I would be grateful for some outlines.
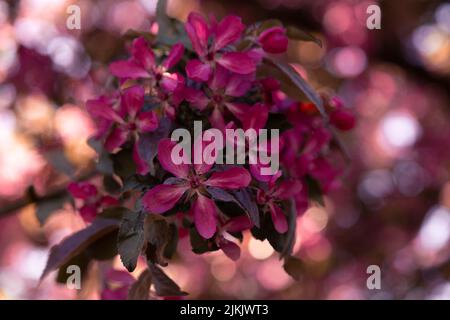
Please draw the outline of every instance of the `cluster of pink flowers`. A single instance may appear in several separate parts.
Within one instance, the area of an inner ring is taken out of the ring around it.
[[[192,48],[186,48],[179,42],[166,51],[140,36],[131,43],[129,59],[112,63],[109,72],[118,79],[120,90],[87,102],[87,109],[98,125],[97,139],[103,142],[105,154],[113,155],[127,149],[135,164],[135,175],[150,178],[142,181],[152,181],[136,191],[143,210],[151,215],[182,215],[182,219],[191,224],[205,241],[210,241],[232,259],[239,259],[239,248],[231,234],[258,227],[258,219],[247,214],[236,215],[220,208],[218,202],[239,201],[234,192],[245,189],[260,218],[269,217],[276,232],[283,234],[289,230],[288,219],[282,203],[294,198],[298,214],[303,214],[308,202],[307,178],[316,180],[323,191],[328,191],[340,173],[330,162],[323,150],[328,149],[332,136],[328,126],[332,125],[341,130],[350,130],[354,125],[354,117],[342,104],[338,98],[324,99],[329,115],[329,122],[320,116],[314,104],[289,100],[278,80],[269,76],[260,77],[257,72],[267,56],[287,52],[288,38],[284,27],[276,26],[257,32],[247,28],[238,16],[227,16],[219,22],[212,18],[208,21],[199,13],[191,13],[184,26]],[[205,127],[217,128],[223,132],[227,128],[259,129],[271,126],[274,117],[285,119],[280,137],[280,158],[281,168],[275,175],[261,176],[256,165],[250,165],[174,164],[170,156],[175,143],[166,136],[146,146],[142,136],[150,137],[160,129],[162,121],[169,121],[171,129],[183,127],[188,128],[190,119],[202,119]],[[96,187],[86,183],[72,184],[69,189],[73,196],[84,201],[80,211],[86,221],[91,221],[100,208],[106,205],[118,205],[118,197],[99,197]],[[143,156],[146,150],[155,150],[156,157],[150,158]]]

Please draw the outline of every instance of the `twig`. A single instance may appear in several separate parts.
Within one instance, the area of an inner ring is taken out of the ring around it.
[[[0,208],[0,219],[9,215],[13,214],[17,211],[26,206],[35,203],[37,203],[55,198],[61,197],[67,194],[67,185],[64,185],[54,190],[53,191],[41,196],[37,195],[33,187],[29,187],[26,192],[24,197],[14,202],[7,204]],[[82,181],[90,178],[94,176],[97,172],[94,170],[82,175],[75,180],[78,181]]]

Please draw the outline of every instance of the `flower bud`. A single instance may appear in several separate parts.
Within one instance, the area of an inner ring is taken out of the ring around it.
[[[335,111],[330,114],[330,122],[336,127],[340,130],[345,131],[347,131],[353,129],[356,121],[354,116],[351,112],[344,110],[340,109]]]
[[[286,30],[281,27],[273,27],[266,30],[260,34],[258,40],[262,46],[264,51],[274,54],[278,54],[283,53],[287,51],[288,43],[288,38],[286,35]]]

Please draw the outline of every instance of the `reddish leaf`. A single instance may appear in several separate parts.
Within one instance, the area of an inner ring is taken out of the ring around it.
[[[149,267],[152,275],[153,283],[155,287],[156,293],[158,296],[169,297],[180,296],[184,296],[188,294],[182,291],[178,285],[164,273],[164,271],[156,265],[150,264]]]
[[[95,241],[118,228],[118,221],[110,219],[100,219],[95,220],[90,226],[66,238],[59,244],[52,247],[46,266],[41,276],[41,281],[52,271],[59,268],[72,258],[74,257],[84,250]]]
[[[149,296],[149,292],[152,281],[152,276],[149,270],[147,269],[141,273],[139,277],[133,284],[130,288],[128,295],[128,300],[148,300]]]

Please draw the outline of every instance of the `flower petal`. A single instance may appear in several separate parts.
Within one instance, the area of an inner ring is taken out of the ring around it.
[[[218,25],[216,29],[214,50],[217,51],[232,43],[236,41],[240,38],[242,33],[246,26],[241,22],[241,18],[237,16],[231,15],[222,19]]]
[[[187,33],[191,41],[194,51],[200,56],[205,56],[207,53],[208,42],[210,31],[207,23],[203,16],[196,12],[192,12],[188,17],[185,27]]]
[[[213,128],[217,128],[218,129],[224,133],[226,128],[225,120],[221,112],[218,108],[214,108],[209,118],[209,120]]]
[[[103,96],[99,98],[92,100],[88,100],[86,103],[86,108],[88,112],[92,117],[104,119],[118,122],[122,122],[121,118],[112,107],[112,101],[108,98]]]
[[[251,81],[254,77],[249,77],[249,75],[241,75],[235,74],[230,78],[226,87],[225,94],[228,96],[237,97],[241,97],[247,93],[251,87],[252,83]]]
[[[256,65],[254,61],[247,53],[239,52],[227,52],[222,55],[216,60],[220,65],[229,70],[238,74],[249,74],[256,71]]]
[[[233,242],[225,239],[223,239],[219,244],[219,246],[221,249],[225,254],[228,257],[232,260],[234,261],[239,260],[241,251],[239,246]]]
[[[212,144],[216,144],[216,146],[219,146],[218,142],[214,139],[210,139],[213,141],[204,141],[201,134],[199,135],[194,143],[193,149],[193,153],[194,159],[196,154],[198,153],[197,157],[201,156],[201,163],[194,163],[194,167],[195,171],[199,176],[206,173],[214,166],[218,153],[214,152],[212,155],[208,153],[209,154],[204,154],[205,148]]]
[[[168,139],[164,139],[159,142],[158,149],[158,159],[162,167],[167,171],[180,178],[184,178],[188,176],[189,170],[189,163],[188,165],[190,159],[187,158],[188,155],[184,153],[182,155],[184,158],[184,163],[179,164],[175,164],[172,158],[172,151],[176,144],[177,143]]]
[[[132,78],[132,79],[149,77],[149,74],[146,69],[134,61],[118,61],[110,64],[109,69],[111,74],[119,78]]]
[[[85,205],[79,209],[80,216],[82,217],[85,222],[89,223],[93,221],[97,215],[97,206],[94,204],[87,204],[89,205]]]
[[[266,106],[262,104],[256,104],[248,110],[242,122],[244,130],[250,129],[251,128],[256,130],[257,131],[265,127],[268,117],[269,110],[268,110],[267,106]]]
[[[116,127],[112,131],[107,138],[105,142],[105,149],[109,152],[113,153],[117,151],[126,141],[127,140],[129,131],[121,127]]]
[[[132,156],[133,160],[136,165],[136,172],[140,175],[146,175],[150,170],[150,168],[147,162],[140,156],[139,151],[138,144],[137,142],[134,144]]]
[[[247,215],[243,215],[231,219],[227,222],[224,228],[229,232],[233,233],[236,232],[244,231],[245,230],[250,229],[254,226],[252,222]]]
[[[139,85],[135,85],[124,90],[122,96],[125,109],[126,110],[128,115],[133,119],[142,107],[144,103],[144,96],[145,92],[143,87]]]
[[[280,207],[279,207],[275,204],[270,203],[272,204],[268,205],[270,206],[270,211],[272,220],[276,231],[282,234],[286,232],[287,232],[288,228],[287,220]]]
[[[201,82],[205,82],[208,81],[212,73],[212,69],[210,65],[202,62],[200,60],[194,59],[195,60],[190,60],[187,64],[186,68],[186,72],[189,78],[193,80]]]
[[[145,209],[151,213],[160,214],[165,212],[173,208],[183,195],[188,188],[184,185],[160,184],[162,185],[158,185],[146,192],[142,199],[142,203]]]
[[[282,182],[279,185],[275,187],[275,191],[271,194],[275,197],[282,200],[288,199],[292,197],[296,194],[301,191],[302,187],[301,181],[297,180],[286,180]]]
[[[102,207],[106,208],[108,207],[117,206],[120,204],[119,200],[111,196],[107,196],[102,196],[99,201],[99,203]]]
[[[152,50],[148,45],[148,43],[144,37],[139,37],[133,41],[132,50],[132,55],[135,61],[136,62],[142,66],[145,70],[150,70],[155,64],[155,58],[154,54]]]
[[[194,214],[194,221],[196,228],[200,235],[206,239],[210,239],[215,234],[216,230],[216,207],[214,201],[198,193],[198,198],[194,201],[192,209]]]
[[[213,91],[217,91],[226,87],[226,86],[229,81],[230,77],[230,73],[228,70],[221,66],[217,64],[213,75],[208,83],[209,89],[210,87]]]
[[[179,85],[183,83],[184,80],[179,74],[175,73],[171,73],[165,72],[162,74],[162,78],[159,83],[163,90],[168,93],[172,93],[176,90]]]
[[[183,44],[182,43],[178,43],[173,46],[166,59],[163,61],[162,66],[167,70],[171,68],[177,64],[179,62],[183,55],[185,49]]]
[[[265,168],[268,170],[270,169],[270,164],[266,165],[261,164],[258,160],[258,163],[249,165],[250,171],[253,177],[257,180],[263,182],[269,182],[277,178],[281,175],[281,171],[279,170],[273,174],[262,174],[262,169]]]
[[[188,87],[186,87],[183,92],[185,100],[192,104],[192,106],[200,110],[202,110],[207,106],[209,102],[209,98],[203,93],[203,91]]]
[[[69,192],[72,196],[72,197],[85,200],[89,198],[94,197],[96,196],[98,192],[96,187],[92,184],[87,182],[83,182],[75,183],[77,182],[72,182],[67,187]]]
[[[244,103],[225,103],[225,105],[230,112],[239,120],[242,122],[246,115],[246,111],[247,113],[250,109],[252,107]]]
[[[154,131],[158,128],[159,122],[157,115],[154,111],[147,111],[145,112],[140,112],[138,115],[136,122],[137,127],[139,131],[140,132],[144,133],[145,132],[150,132]]]
[[[227,170],[220,172],[214,172],[211,176],[205,183],[205,185],[227,189],[237,189],[241,188],[246,187],[250,184],[251,180],[251,176],[245,168],[241,167],[234,167]]]

